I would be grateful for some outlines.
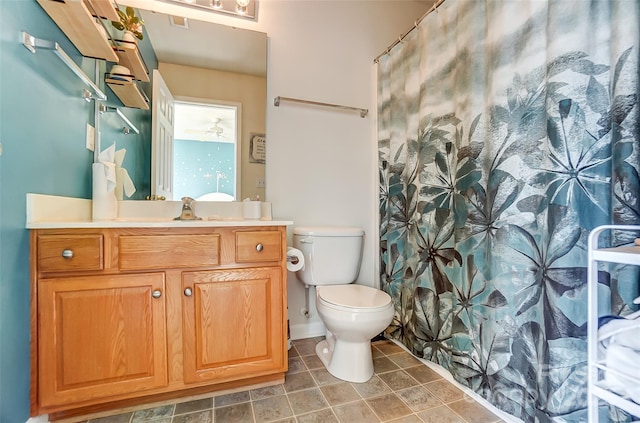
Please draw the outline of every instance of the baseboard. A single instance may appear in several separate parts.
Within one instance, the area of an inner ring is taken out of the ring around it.
[[[313,322],[301,324],[296,324],[290,325],[290,336],[291,340],[305,339],[320,336],[324,336],[326,330],[324,324],[320,321],[316,321],[318,322]]]

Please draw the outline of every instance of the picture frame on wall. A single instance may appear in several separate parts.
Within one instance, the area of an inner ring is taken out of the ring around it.
[[[266,160],[266,134],[252,133],[250,134],[249,151],[249,162],[254,163],[265,164]]]

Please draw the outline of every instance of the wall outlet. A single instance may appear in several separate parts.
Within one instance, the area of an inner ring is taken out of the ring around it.
[[[94,151],[95,147],[95,128],[91,125],[87,123],[86,130],[86,148],[91,151]]]
[[[265,179],[262,177],[260,177],[256,179],[256,188],[265,188]]]

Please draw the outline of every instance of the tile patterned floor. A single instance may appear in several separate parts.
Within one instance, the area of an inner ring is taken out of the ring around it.
[[[321,337],[294,341],[289,354],[289,368],[284,384],[225,395],[176,403],[90,420],[86,423],[264,423],[268,422],[289,423],[363,423],[386,422],[409,423],[494,423],[502,420],[394,343],[386,340],[374,342],[372,346],[375,373],[372,379],[365,383],[351,383],[340,380],[328,373],[315,353],[315,345]]]

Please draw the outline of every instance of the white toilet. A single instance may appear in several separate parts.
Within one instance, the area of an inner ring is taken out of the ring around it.
[[[391,323],[394,313],[394,307],[390,295],[378,289],[352,283],[357,279],[361,261],[364,231],[360,228],[346,227],[299,227],[294,229],[293,235],[294,247],[302,251],[304,258],[304,267],[297,271],[297,276],[303,284],[316,286],[316,308],[327,330],[325,339],[316,345],[316,352],[328,371],[334,376],[342,380],[359,383],[368,381],[374,373],[370,341]]]

